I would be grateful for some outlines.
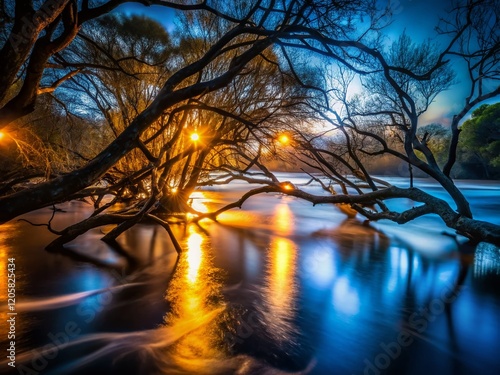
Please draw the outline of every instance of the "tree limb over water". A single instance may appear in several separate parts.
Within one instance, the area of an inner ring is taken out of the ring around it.
[[[358,213],[371,220],[387,219],[402,224],[427,214],[437,214],[447,226],[474,240],[499,244],[499,226],[474,220],[469,203],[452,179],[460,132],[460,121],[477,105],[500,94],[498,84],[500,21],[495,12],[500,8],[496,0],[454,2],[449,14],[441,20],[437,31],[443,43],[414,43],[406,33],[388,44],[383,30],[389,24],[391,9],[377,10],[371,1],[274,1],[177,3],[165,1],[135,1],[145,5],[159,5],[179,11],[180,33],[173,39],[162,26],[141,16],[125,17],[108,14],[125,1],[46,1],[37,9],[32,1],[11,3],[5,9],[6,30],[2,37],[0,56],[7,63],[0,68],[0,130],[10,159],[18,164],[8,169],[0,187],[0,224],[31,211],[73,199],[91,198],[95,211],[88,219],[64,229],[50,248],[58,248],[92,228],[111,224],[117,226],[103,239],[110,241],[137,223],[152,219],[171,233],[163,216],[176,216],[191,211],[188,198],[197,187],[239,179],[266,185],[245,193],[241,199],[213,213],[197,215],[214,219],[221,211],[241,206],[245,200],[259,193],[283,193],[318,204],[337,204],[350,216]],[[421,116],[428,111],[435,99],[456,84],[455,64],[465,67],[470,91],[452,120],[448,157],[443,161],[435,155],[429,133],[420,134]],[[282,183],[270,172],[277,163],[288,165],[292,162],[323,177],[314,179],[329,195],[314,196],[286,182]],[[378,157],[387,157],[408,168],[410,189],[404,189],[385,183],[370,173],[370,163]],[[413,175],[419,171],[431,177],[444,188],[456,205],[456,211],[444,201],[413,187]],[[402,213],[388,210],[385,200],[405,197],[421,204]],[[83,141],[67,146],[78,127]],[[25,138],[30,133],[43,146],[41,151]],[[213,179],[215,174],[226,175],[226,179]],[[63,140],[54,135],[67,131]],[[264,178],[256,178],[256,168]]]

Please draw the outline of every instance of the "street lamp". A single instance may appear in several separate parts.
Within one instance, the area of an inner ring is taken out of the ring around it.
[[[288,136],[289,135],[283,134],[278,137],[278,142],[283,145],[286,145],[290,143],[290,137]]]
[[[282,189],[289,191],[293,190],[295,189],[294,185],[290,182],[287,181],[287,182],[282,183],[281,185]]]

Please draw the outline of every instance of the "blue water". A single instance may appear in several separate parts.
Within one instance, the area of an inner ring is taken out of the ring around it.
[[[44,374],[263,374],[428,374],[453,375],[498,374],[500,363],[500,255],[499,248],[481,243],[474,254],[459,255],[457,249],[466,239],[443,236],[443,232],[454,234],[435,216],[425,217],[403,226],[388,222],[364,223],[362,218],[348,219],[335,206],[315,206],[291,197],[269,194],[253,197],[239,210],[233,210],[220,216],[218,222],[204,220],[198,225],[174,225],[173,229],[186,251],[178,258],[164,230],[152,225],[139,225],[120,238],[120,244],[132,257],[125,258],[98,240],[109,227],[93,231],[70,243],[70,251],[94,258],[94,264],[61,254],[48,254],[42,249],[54,237],[42,227],[33,227],[21,222],[12,222],[0,227],[1,261],[15,256],[17,271],[17,369]],[[476,218],[500,224],[500,185],[496,182],[458,182],[470,201]],[[238,198],[249,185],[238,183],[225,188],[214,187],[193,194],[193,206],[200,210],[213,209]],[[54,226],[60,228],[89,214],[90,207],[80,201],[61,206],[66,212],[56,214]],[[417,186],[444,199],[448,199],[443,190],[428,180],[416,180]],[[50,210],[41,210],[29,215],[30,220],[42,222],[50,216]],[[306,176],[289,174],[279,177],[297,184],[307,182]],[[388,203],[395,208],[412,207],[412,201],[401,200]],[[408,179],[389,179],[394,184],[407,187]],[[315,185],[304,188],[319,194],[321,188]],[[0,371],[7,368],[2,361]]]

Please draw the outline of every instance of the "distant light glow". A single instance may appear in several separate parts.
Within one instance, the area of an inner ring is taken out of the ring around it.
[[[177,187],[173,187],[172,189],[171,187],[171,192],[172,194],[176,194],[178,192],[178,188]]]
[[[5,133],[4,133],[0,131],[0,140],[4,138],[5,137]]]
[[[290,137],[287,135],[285,134],[281,134],[283,135],[280,135],[278,139],[279,143],[283,144],[281,145],[286,145],[290,143]]]
[[[190,137],[193,142],[196,142],[200,140],[200,138],[199,134],[195,132],[196,133],[192,133]]]
[[[289,191],[292,190],[293,190],[293,186],[290,184],[285,184],[283,187],[284,189]]]

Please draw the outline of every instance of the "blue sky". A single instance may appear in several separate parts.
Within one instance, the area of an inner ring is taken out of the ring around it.
[[[439,16],[443,14],[448,6],[449,1],[437,0],[379,0],[380,6],[387,6],[393,10],[394,19],[390,29],[390,34],[396,36],[404,30],[418,41],[422,41],[432,35],[433,31],[439,20]]]
[[[439,17],[446,14],[446,10],[450,8],[450,1],[446,0],[378,0],[381,8],[387,7],[393,11],[393,22],[386,31],[391,39],[396,39],[404,31],[418,43],[436,35],[434,29],[438,23]],[[463,100],[469,89],[464,70],[457,65],[458,70],[457,83],[449,90],[439,95],[427,113],[422,116],[421,121],[422,125],[433,122],[439,122],[445,124],[449,123],[453,114],[459,111],[463,104]],[[165,26],[171,32],[174,27],[175,11],[162,6],[154,6],[148,7],[134,3],[127,3],[119,7],[114,11],[129,14],[144,14],[156,20]],[[497,102],[498,98],[488,101],[492,103]]]
[[[391,38],[396,39],[404,30],[415,42],[422,42],[429,38],[435,38],[436,34],[435,29],[439,22],[440,17],[446,16],[447,12],[451,9],[451,0],[379,0],[380,6],[389,6],[394,12],[394,21],[388,29],[388,33]],[[457,83],[448,90],[439,95],[427,113],[422,116],[421,121],[421,125],[433,122],[437,122],[445,124],[449,124],[453,115],[460,111],[464,104],[464,98],[468,95],[470,88],[467,76],[467,72],[464,65],[455,60],[451,62],[455,71],[457,72]],[[498,102],[498,97],[485,102],[490,104]],[[439,41],[444,41],[444,39],[432,39]],[[464,120],[470,116],[470,114]]]
[[[175,16],[175,11],[169,8],[162,6],[153,6],[147,7],[141,4],[135,3],[126,3],[116,8],[114,12],[118,13],[131,14],[136,14],[146,15],[151,18],[162,24],[168,31],[172,31],[174,26],[173,23]]]
[[[422,42],[430,38],[436,37],[435,28],[438,25],[440,17],[446,15],[446,10],[450,8],[450,1],[436,0],[378,0],[381,5],[389,5],[394,12],[394,21],[388,29],[388,35],[393,39],[397,39],[401,33],[405,32],[416,42]],[[434,122],[449,124],[454,113],[458,112],[463,103],[463,99],[468,89],[463,76],[463,70],[460,70],[457,76],[458,83],[448,90],[440,94],[427,112],[421,118],[421,125]]]

